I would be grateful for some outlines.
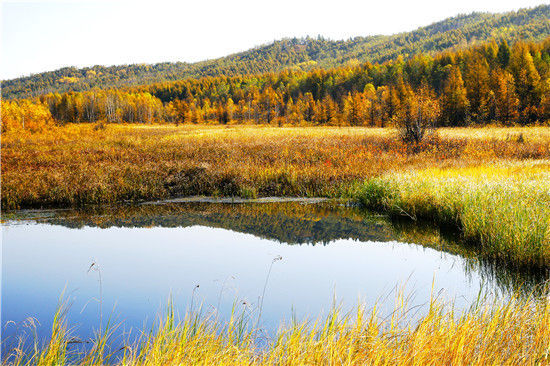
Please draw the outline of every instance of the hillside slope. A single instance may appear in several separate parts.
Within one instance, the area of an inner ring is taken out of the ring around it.
[[[151,65],[137,64],[105,67],[101,66],[80,69],[69,67],[2,82],[2,93],[4,98],[15,98],[32,96],[51,92],[80,91],[96,87],[105,88],[133,85],[139,85],[193,77],[248,74],[277,71],[287,68],[298,68],[306,70],[314,68],[325,68],[360,62],[381,62],[401,56],[408,57],[421,52],[430,53],[458,47],[462,47],[491,39],[503,38],[511,42],[517,39],[537,41],[550,35],[550,5],[542,5],[535,8],[518,10],[513,12],[496,14],[486,13],[474,13],[453,17],[413,31],[387,36],[358,37],[343,41],[336,41],[320,38],[284,39],[243,52],[216,59],[193,63],[162,63]]]

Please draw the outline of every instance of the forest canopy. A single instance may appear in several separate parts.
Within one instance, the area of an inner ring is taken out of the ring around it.
[[[230,77],[209,77],[148,85],[123,89],[96,89],[84,92],[52,93],[28,100],[3,101],[3,130],[29,127],[30,102],[37,106],[36,114],[45,122],[35,123],[40,127],[54,120],[59,124],[88,122],[129,123],[245,123],[287,125],[322,125],[387,126],[411,111],[420,96],[438,111],[433,123],[438,126],[482,125],[492,123],[508,125],[542,123],[550,120],[550,38],[538,43],[517,42],[511,46],[504,40],[491,42],[461,50],[444,52],[434,55],[422,54],[406,60],[401,57],[379,64],[364,63],[360,65],[307,71],[285,70],[280,72]]]

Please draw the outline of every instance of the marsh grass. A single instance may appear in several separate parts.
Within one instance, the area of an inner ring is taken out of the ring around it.
[[[69,340],[65,325],[52,327],[51,341],[43,349],[35,348],[26,353],[17,349],[2,361],[4,365],[59,365],[63,364],[96,365],[110,364],[135,365],[227,364],[232,365],[313,365],[351,364],[390,365],[460,365],[504,365],[508,364],[537,365],[550,365],[550,304],[547,298],[524,297],[514,296],[506,300],[480,300],[467,310],[461,312],[455,311],[452,304],[444,304],[433,297],[426,306],[424,314],[413,319],[405,297],[399,296],[395,308],[389,316],[383,316],[378,308],[367,309],[361,305],[356,311],[345,313],[336,307],[325,317],[316,321],[294,322],[281,328],[265,347],[258,349],[255,342],[258,331],[249,327],[246,319],[233,313],[227,322],[197,313],[189,313],[181,320],[175,315],[172,304],[153,328],[143,333],[140,341],[122,347],[117,357],[106,353],[106,348],[100,345],[92,347],[78,358],[68,358],[65,351]]]
[[[198,125],[174,127],[170,126],[110,125],[98,130],[89,125],[67,125],[35,134],[26,135],[7,133],[2,135],[2,210],[44,207],[75,207],[84,205],[158,199],[182,196],[201,195],[252,197],[270,196],[335,197],[344,195],[352,184],[393,171],[434,167],[465,166],[490,163],[502,159],[517,160],[550,158],[550,128],[494,129],[442,129],[439,134],[413,147],[399,141],[391,129],[312,127],[283,128],[252,126],[214,126]],[[517,138],[505,138],[522,134],[523,142],[518,144]]]
[[[505,163],[465,168],[431,169],[421,170],[404,173],[395,173],[372,179],[358,186],[353,196],[366,207],[384,211],[396,216],[406,216],[414,219],[427,219],[442,225],[456,226],[460,229],[465,239],[481,246],[481,254],[490,258],[507,260],[520,265],[550,267],[550,164],[546,161],[531,161],[527,162]]]

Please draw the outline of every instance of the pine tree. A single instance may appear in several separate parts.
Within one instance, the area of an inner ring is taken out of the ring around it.
[[[504,68],[508,67],[510,61],[511,51],[510,47],[509,47],[507,42],[503,39],[500,44],[498,48],[497,57],[497,59],[501,67]]]
[[[497,86],[495,94],[495,111],[497,120],[506,124],[512,124],[516,122],[519,115],[518,106],[519,108],[519,100],[515,91],[515,85],[513,76],[508,71],[497,71],[496,79],[497,81]]]
[[[467,97],[467,93],[460,70],[457,66],[453,66],[450,70],[448,78],[445,84],[442,99],[442,118],[445,124],[453,126],[466,124],[468,120],[469,101]]]

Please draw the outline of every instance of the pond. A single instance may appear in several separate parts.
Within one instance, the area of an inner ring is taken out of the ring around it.
[[[114,338],[120,340],[142,329],[148,329],[165,308],[171,298],[178,313],[183,316],[189,309],[227,319],[233,308],[249,315],[260,328],[271,334],[282,324],[292,320],[317,319],[336,305],[348,312],[361,303],[368,307],[378,304],[382,312],[390,313],[395,303],[396,292],[403,289],[411,307],[424,304],[434,295],[461,308],[469,307],[480,295],[501,296],[517,291],[520,286],[529,290],[549,277],[547,273],[526,272],[478,259],[475,248],[465,246],[455,233],[445,233],[436,228],[416,223],[390,221],[386,217],[367,213],[339,202],[265,200],[261,202],[195,201],[90,208],[86,210],[41,210],[16,212],[5,215],[2,227],[2,346],[5,351],[14,344],[17,335],[28,332],[29,317],[33,319],[39,339],[46,339],[61,295],[70,305],[67,316],[74,338],[86,341],[108,316],[114,324],[120,324]]]

